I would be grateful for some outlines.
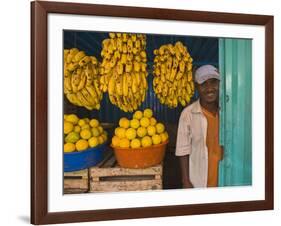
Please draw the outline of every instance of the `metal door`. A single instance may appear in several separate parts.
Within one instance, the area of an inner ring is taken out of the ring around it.
[[[243,39],[219,39],[219,66],[222,77],[220,88],[220,142],[223,147],[224,145],[224,159],[221,161],[219,171],[219,186],[236,186],[251,185],[252,181],[252,41]]]

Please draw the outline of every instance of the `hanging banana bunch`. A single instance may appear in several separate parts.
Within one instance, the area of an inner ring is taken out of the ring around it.
[[[171,44],[163,45],[158,49],[154,49],[154,55],[156,55],[154,59],[153,84],[154,91],[161,104],[165,104],[170,108],[176,108],[180,102],[181,106],[186,106],[189,102],[194,93],[194,85],[192,75],[192,59],[186,47],[179,41],[173,45]]]
[[[146,92],[148,88],[147,79],[148,74],[146,69],[147,65],[147,58],[145,50],[146,48],[146,36],[142,34],[113,33],[109,33],[109,38],[104,40],[103,39],[101,55],[103,59],[101,64],[100,73],[101,74],[100,81],[100,89],[104,92],[108,92],[111,103],[117,106],[122,110],[126,112],[134,112],[141,104],[145,100]]]
[[[71,49],[64,49],[64,93],[69,101],[73,104],[78,106],[82,106],[90,110],[96,109],[100,109],[100,102],[102,99],[102,93],[99,88],[100,84],[99,79],[99,63],[97,59],[93,56],[87,56],[84,51],[79,51],[76,47]]]

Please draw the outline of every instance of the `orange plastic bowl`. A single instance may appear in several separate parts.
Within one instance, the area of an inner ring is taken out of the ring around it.
[[[134,168],[132,169],[146,168],[154,166],[160,164],[163,160],[165,155],[166,145],[168,144],[168,140],[158,145],[153,145],[149,147],[143,148],[123,148],[110,146],[113,148],[115,155],[117,161],[120,166],[124,168]]]

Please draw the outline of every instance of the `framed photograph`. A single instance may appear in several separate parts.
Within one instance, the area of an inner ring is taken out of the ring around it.
[[[274,17],[267,15],[256,15],[150,8],[38,1],[31,2],[31,224],[62,223],[186,215],[246,211],[268,210],[273,209],[273,28]]]

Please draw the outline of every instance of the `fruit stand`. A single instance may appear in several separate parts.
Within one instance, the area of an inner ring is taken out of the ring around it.
[[[64,193],[115,191],[128,191],[165,189],[165,178],[175,178],[179,175],[174,156],[177,126],[181,110],[197,98],[192,75],[194,66],[202,64],[198,59],[194,61],[190,45],[196,40],[205,43],[217,44],[217,39],[167,36],[138,34],[65,31],[64,40],[64,157]],[[173,159],[175,168],[170,168],[171,155]]]

